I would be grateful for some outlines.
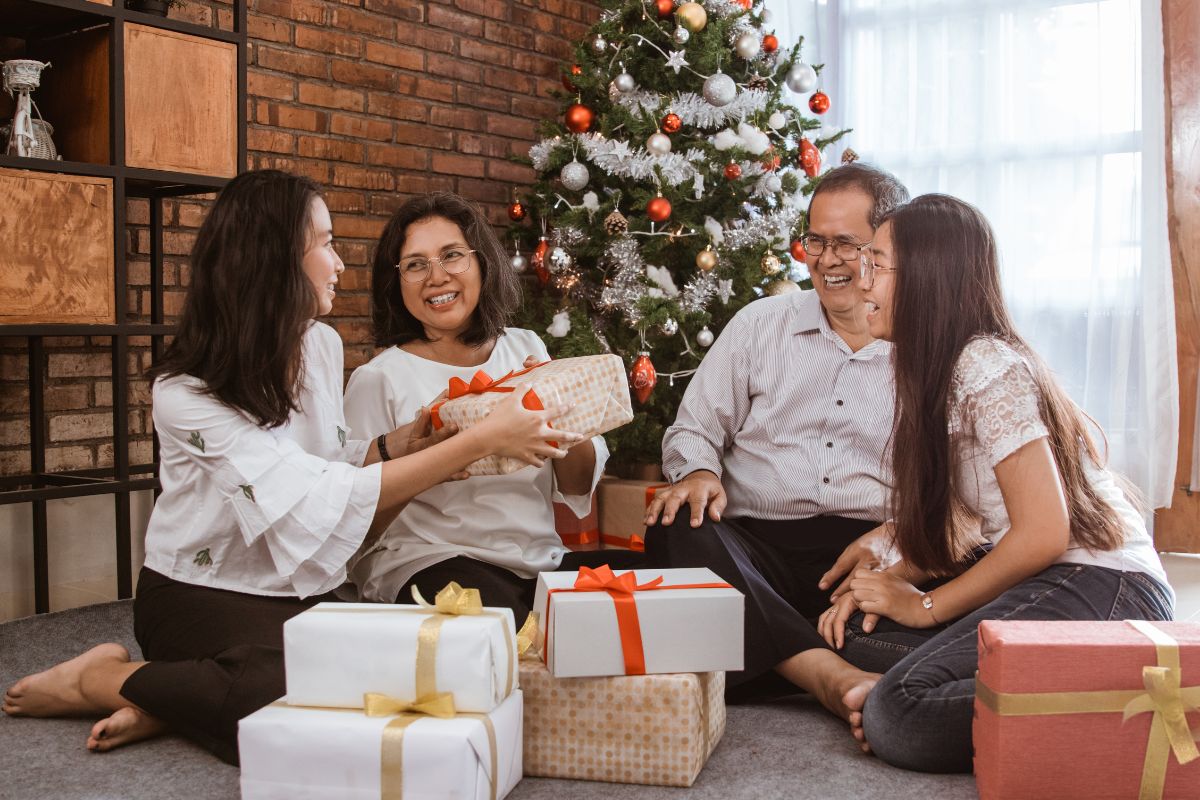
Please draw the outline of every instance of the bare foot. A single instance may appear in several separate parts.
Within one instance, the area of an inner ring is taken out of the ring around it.
[[[125,707],[115,711],[112,715],[96,723],[93,727],[87,741],[87,749],[96,752],[106,752],[120,746],[160,735],[166,731],[166,724],[136,707]]]
[[[866,753],[870,753],[870,746],[865,737],[865,732],[862,725],[863,716],[862,711],[869,693],[879,681],[882,676],[872,673],[866,673],[869,677],[853,684],[842,696],[842,702],[849,712],[847,718],[851,728],[851,733],[860,744],[860,748]]]
[[[76,657],[42,672],[24,677],[6,691],[1,709],[10,716],[52,717],[57,716],[82,716],[106,713],[112,709],[97,706],[86,699],[81,690],[81,678],[86,671],[109,662],[128,663],[131,657],[125,647],[114,643],[99,645]]]

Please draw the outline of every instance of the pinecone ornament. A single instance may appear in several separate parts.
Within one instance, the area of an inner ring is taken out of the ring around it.
[[[748,80],[746,85],[748,89],[755,90],[764,90],[768,88],[769,84],[767,78],[760,75],[756,74]]]
[[[843,152],[841,158],[841,164],[849,164],[853,163],[859,159],[859,154],[848,146]]]
[[[611,236],[623,235],[627,233],[629,225],[626,217],[618,210],[614,210],[605,218],[604,223],[606,232]]]

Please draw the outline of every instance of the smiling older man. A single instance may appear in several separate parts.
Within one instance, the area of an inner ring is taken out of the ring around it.
[[[844,716],[841,696],[851,686],[829,688],[819,677],[835,656],[813,626],[816,616],[829,606],[829,589],[856,565],[877,563],[887,542],[883,527],[890,477],[885,453],[893,424],[894,386],[889,343],[871,338],[858,282],[862,249],[871,242],[879,218],[909,198],[906,189],[890,174],[863,164],[849,164],[828,172],[810,202],[808,231],[802,239],[815,290],[754,301],[732,319],[705,358],[685,394],[675,422],[663,439],[663,467],[673,486],[658,493],[647,514],[647,555],[656,566],[707,566],[746,594],[745,670],[728,675],[733,697],[788,687],[776,675],[815,693],[828,708]]]

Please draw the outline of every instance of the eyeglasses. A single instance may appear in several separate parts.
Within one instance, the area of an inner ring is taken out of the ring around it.
[[[831,247],[835,256],[845,263],[860,257],[865,257],[862,250],[870,246],[872,242],[858,244],[843,240],[829,240],[814,234],[804,234],[799,238],[806,253],[815,257],[821,256],[827,247]]]
[[[864,254],[861,264],[860,271],[860,277],[866,289],[872,288],[874,284],[876,272],[891,272],[897,269],[893,267],[881,267],[875,264],[874,260],[868,254]]]
[[[396,265],[401,277],[405,282],[416,283],[425,281],[431,273],[431,265],[436,262],[447,274],[460,274],[468,269],[471,262],[470,255],[478,251],[462,248],[455,248],[446,252],[439,258],[432,258],[416,257],[404,260]]]

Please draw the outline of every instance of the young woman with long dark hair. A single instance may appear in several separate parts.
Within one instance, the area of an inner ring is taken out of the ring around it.
[[[1072,401],[1014,327],[1001,293],[997,248],[988,221],[973,207],[952,197],[927,194],[892,212],[879,227],[861,275],[872,335],[894,342],[897,408],[892,454],[894,469],[893,522],[900,561],[885,571],[857,571],[848,592],[826,613],[821,630],[832,640],[845,641],[846,658],[853,663],[875,647],[904,657],[875,684],[856,687],[847,699],[855,736],[889,764],[934,772],[970,771],[977,625],[984,620],[1170,620],[1175,600],[1139,510],[1123,481],[1104,467],[1104,457],[1092,434],[1095,425]],[[865,634],[879,616],[897,623],[898,632]],[[977,560],[963,562],[980,537],[993,547]],[[871,618],[843,629],[844,620],[858,610]],[[904,630],[934,634],[921,645]],[[931,578],[949,579],[928,590]]]
[[[330,595],[346,579],[346,562],[373,542],[409,500],[492,453],[536,463],[567,455],[546,440],[572,444],[582,438],[547,425],[562,409],[533,412],[521,408],[522,387],[476,427],[453,436],[428,432],[428,415],[368,442],[353,439],[342,412],[342,348],[336,332],[314,319],[330,311],[343,264],[334,249],[331,217],[315,183],[279,171],[258,171],[237,176],[221,192],[199,232],[191,258],[191,285],[174,340],[153,371],[153,417],[161,448],[161,492],[150,519],[134,611],[135,634],[146,661],[132,661],[124,646],[104,643],[67,662],[18,681],[4,695],[3,710],[13,716],[105,716],[92,728],[88,749],[102,751],[173,728],[235,764],[238,720],[283,695],[282,622]]]

